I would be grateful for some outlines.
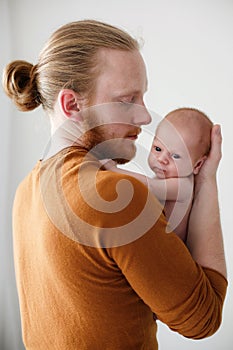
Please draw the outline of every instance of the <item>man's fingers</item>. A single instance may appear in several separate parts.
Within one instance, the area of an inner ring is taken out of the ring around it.
[[[212,129],[211,140],[211,148],[210,153],[211,157],[215,157],[213,158],[220,159],[221,157],[221,150],[222,138],[221,129],[220,125],[216,124],[217,125],[214,125]]]

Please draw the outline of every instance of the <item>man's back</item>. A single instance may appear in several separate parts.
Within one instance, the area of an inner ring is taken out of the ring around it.
[[[156,324],[153,320],[152,312],[133,290],[115,262],[109,256],[105,248],[96,248],[81,244],[69,238],[54,225],[52,216],[57,215],[64,222],[68,219],[60,206],[52,185],[56,171],[54,166],[58,163],[59,159],[48,161],[45,166],[40,161],[20,186],[17,193],[14,208],[14,223],[15,263],[19,294],[22,322],[23,337],[26,348],[39,350],[50,349],[74,350],[81,349],[141,349],[145,344],[147,349],[156,349]],[[66,199],[74,202],[77,193],[75,189],[77,177],[74,175],[73,190]],[[48,188],[42,189],[42,182],[45,175],[48,181]],[[55,215],[49,212],[48,206],[52,205]],[[76,154],[74,161],[80,161]]]
[[[166,234],[166,219],[161,213],[162,208],[159,203],[138,180],[131,178],[131,184],[134,188],[132,201],[118,212],[104,212],[93,206],[93,197],[97,202],[95,190],[107,203],[117,199],[116,185],[121,179],[128,180],[124,184],[128,185],[129,177],[107,171],[96,171],[100,165],[97,160],[87,158],[83,150],[74,148],[69,150],[63,150],[47,161],[39,162],[19,187],[14,204],[14,244],[15,266],[21,313],[23,337],[26,348],[31,350],[50,349],[70,350],[75,349],[157,349],[156,331],[157,327],[153,317],[153,313],[174,330],[188,337],[199,338],[212,334],[220,324],[222,303],[225,292],[226,282],[220,274],[209,269],[202,270],[193,260],[181,241],[174,233]],[[114,229],[116,229],[116,246],[105,244]],[[212,282],[218,290],[218,296],[213,293]],[[90,181],[90,176],[95,175],[96,182]],[[141,223],[134,225],[140,215]],[[146,231],[152,217],[154,222]],[[138,229],[140,236],[135,236]],[[83,172],[79,179],[82,166]],[[88,227],[86,231],[81,227]]]

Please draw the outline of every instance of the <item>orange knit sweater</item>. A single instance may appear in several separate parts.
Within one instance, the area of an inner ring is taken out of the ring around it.
[[[225,278],[217,272],[200,266],[194,262],[184,243],[173,233],[166,233],[166,223],[160,203],[148,192],[146,187],[134,178],[124,175],[98,169],[100,164],[82,149],[73,147],[65,149],[46,161],[40,161],[20,185],[16,194],[13,212],[14,249],[16,277],[19,297],[24,345],[27,350],[118,350],[157,349],[156,331],[157,325],[153,318],[153,313],[173,330],[187,337],[196,339],[209,336],[215,332],[221,323],[222,307],[227,285]]]

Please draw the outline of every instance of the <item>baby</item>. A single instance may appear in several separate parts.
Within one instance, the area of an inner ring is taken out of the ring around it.
[[[168,231],[174,231],[185,243],[189,215],[192,204],[194,184],[194,176],[198,174],[209,152],[211,131],[213,124],[207,116],[202,112],[196,109],[190,108],[181,108],[172,111],[160,122],[157,128],[148,159],[148,164],[155,174],[155,177],[151,178],[138,173],[117,168],[115,162],[111,161],[104,164],[105,169],[130,175],[135,177],[146,185],[164,205],[164,211],[169,223]]]

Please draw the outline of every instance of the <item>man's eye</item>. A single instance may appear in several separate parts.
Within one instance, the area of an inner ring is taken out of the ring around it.
[[[129,104],[131,104],[135,102],[135,97],[133,96],[131,97],[129,97],[121,100],[120,103]]]
[[[172,158],[176,159],[180,159],[181,158],[180,155],[176,154],[172,154]]]
[[[135,96],[132,96],[130,100],[130,103],[134,103],[135,101]]]

